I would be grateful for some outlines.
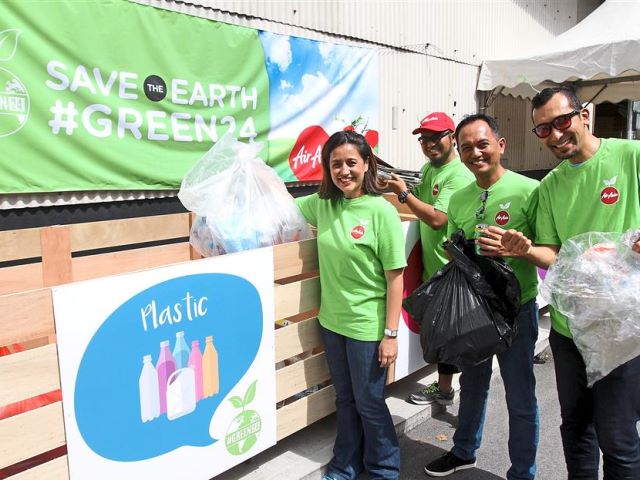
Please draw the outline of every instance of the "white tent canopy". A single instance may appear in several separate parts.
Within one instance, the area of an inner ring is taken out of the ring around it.
[[[500,93],[523,97],[531,97],[544,87],[557,84],[573,84],[583,101],[590,100],[597,95],[593,102],[598,103],[606,101],[617,102],[624,100],[640,100],[640,0],[607,0],[582,21],[549,42],[517,58],[485,61],[481,67],[477,90],[489,91],[500,87]]]

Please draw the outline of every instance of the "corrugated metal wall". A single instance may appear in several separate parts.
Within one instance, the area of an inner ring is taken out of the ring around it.
[[[407,0],[392,1],[372,0],[272,0],[185,0],[134,0],[141,3],[217,20],[280,33],[327,41],[363,44],[379,50],[380,66],[380,156],[397,167],[417,169],[422,165],[423,157],[411,131],[426,113],[440,110],[448,112],[457,119],[476,110],[475,89],[480,62],[485,58],[509,57],[537,42],[544,42],[575,25],[580,0]],[[524,118],[524,103],[520,100],[503,97],[491,111],[501,118],[516,118],[515,111],[522,110],[518,118]],[[524,128],[507,128],[513,150],[523,150],[526,137]],[[536,169],[533,163],[522,163],[523,155],[510,151],[515,169]]]

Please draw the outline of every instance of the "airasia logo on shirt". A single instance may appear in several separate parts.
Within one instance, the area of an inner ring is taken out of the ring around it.
[[[357,240],[361,238],[365,235],[366,231],[366,225],[370,222],[367,220],[360,220],[359,224],[355,226],[352,228],[350,233],[353,238]]]
[[[601,202],[607,205],[611,205],[616,203],[619,198],[619,191],[613,186],[617,180],[617,175],[608,180],[603,180],[605,187],[600,193],[600,198]]]
[[[510,206],[510,202],[505,204],[500,204],[500,208],[501,210],[497,213],[495,217],[495,221],[497,225],[503,226],[509,223],[510,219],[510,215],[509,214],[508,209]]]
[[[434,197],[438,195],[439,193],[439,185],[437,183],[433,186],[432,193],[432,194]]]

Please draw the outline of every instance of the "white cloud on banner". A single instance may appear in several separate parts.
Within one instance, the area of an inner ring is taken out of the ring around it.
[[[293,87],[293,85],[287,81],[283,79],[280,82],[280,90],[284,90],[289,89]]]
[[[290,42],[288,36],[265,33],[263,36],[263,41],[266,48],[267,60],[276,64],[281,72],[283,72],[287,70],[292,61],[292,54]]]

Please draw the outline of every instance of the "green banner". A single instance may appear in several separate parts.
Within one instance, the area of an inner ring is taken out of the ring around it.
[[[269,81],[258,31],[132,3],[125,0],[104,0],[93,2],[62,0],[52,2],[22,1],[5,1],[0,4],[0,193],[13,193],[97,190],[176,189],[185,172],[230,128],[241,141],[265,141],[269,126]],[[268,149],[263,150],[264,159],[268,160]]]

